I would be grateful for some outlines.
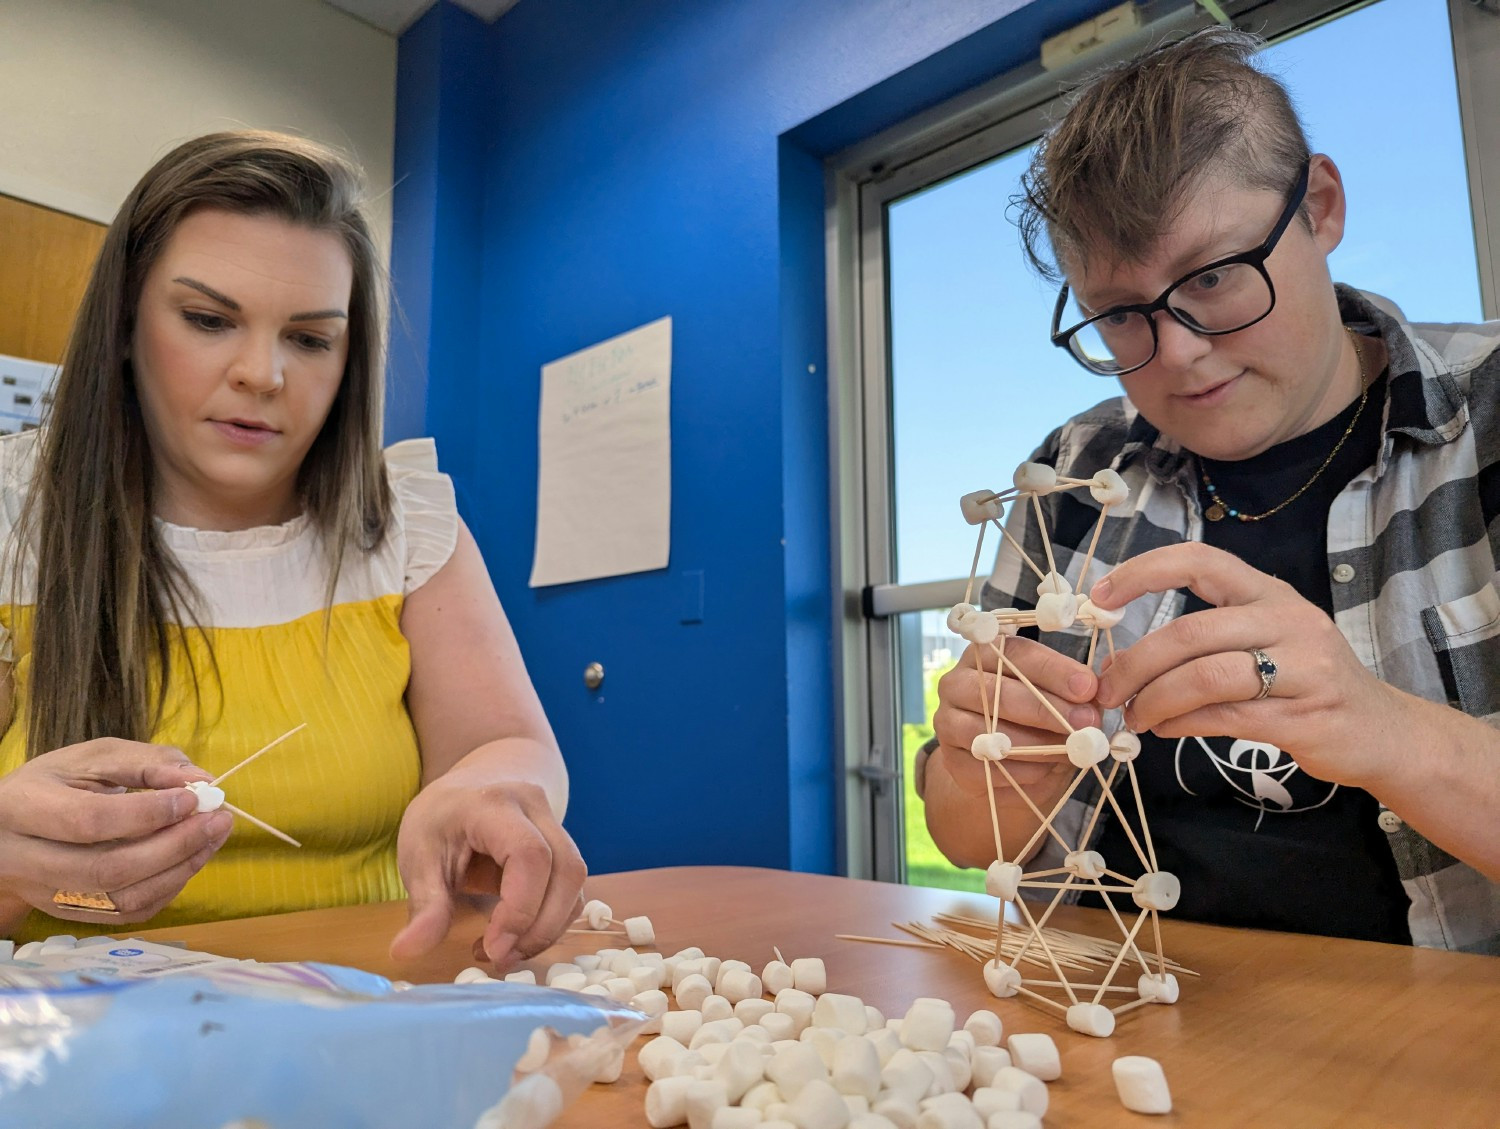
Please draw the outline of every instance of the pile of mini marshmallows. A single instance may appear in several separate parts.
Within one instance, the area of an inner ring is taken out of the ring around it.
[[[1040,1129],[1049,1101],[1047,1082],[1061,1077],[1059,1050],[1049,1034],[1004,1034],[1000,1018],[988,1010],[974,1011],[960,1027],[951,1003],[935,998],[918,998],[901,1018],[889,1019],[857,997],[827,992],[827,972],[821,958],[773,959],[757,975],[748,963],[711,957],[695,946],[672,955],[608,948],[551,966],[544,975],[547,986],[603,996],[628,1004],[649,1016],[637,1061],[649,1082],[644,1109],[652,1129],[915,1129]],[[507,1126],[541,1129],[562,1109],[552,1080],[535,1073],[548,1061],[553,1039],[539,1028],[515,1070],[524,1077],[507,1097]],[[1159,1062],[1128,1055],[1113,1062],[1115,1086],[1126,1109],[1142,1113],[1170,1113],[1170,1092]],[[594,1081],[613,1084],[623,1071],[623,1048],[601,1065]],[[471,967],[457,977],[459,984],[492,981],[482,970]],[[535,984],[535,974],[525,970],[504,976],[505,981]]]

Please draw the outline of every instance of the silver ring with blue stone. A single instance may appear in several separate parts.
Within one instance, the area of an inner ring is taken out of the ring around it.
[[[1256,662],[1256,669],[1261,681],[1261,689],[1253,700],[1260,700],[1266,698],[1270,693],[1278,674],[1278,669],[1276,665],[1262,649],[1250,649],[1249,653]]]

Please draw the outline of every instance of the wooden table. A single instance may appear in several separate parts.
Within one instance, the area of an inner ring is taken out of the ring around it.
[[[743,959],[759,970],[777,944],[787,956],[822,956],[829,967],[829,990],[854,994],[894,1017],[920,995],[952,1000],[960,1019],[981,1006],[998,1011],[1008,1032],[1035,1030],[1052,1033],[1062,1050],[1063,1078],[1051,1084],[1050,1129],[1087,1126],[1337,1127],[1500,1127],[1500,959],[1384,945],[1168,922],[1163,926],[1167,953],[1202,976],[1184,977],[1178,1005],[1140,1008],[1122,1017],[1114,1038],[1098,1040],[1070,1032],[1053,1011],[988,995],[976,963],[955,953],[834,940],[836,932],[901,937],[890,922],[920,920],[944,911],[994,913],[995,901],[979,896],[821,876],[742,868],[686,867],[591,877],[586,893],[611,903],[617,916],[650,915],[664,953],[697,944],[716,957]],[[387,956],[387,943],[405,918],[404,903],[388,903],[163,930],[147,935],[215,953],[261,960],[323,960],[415,981],[446,981],[472,962],[470,947],[480,928],[477,915],[458,921],[442,948],[416,964],[398,965]],[[1177,1110],[1167,1117],[1149,1119],[1123,1110],[1114,1092],[1109,1063],[1120,1054],[1148,1054],[1164,1063]],[[643,1126],[644,1081],[632,1056],[618,1084],[594,1087],[557,1122],[564,1127]],[[1104,911],[1062,908],[1052,919],[1057,926],[1108,936],[1112,928]],[[618,942],[573,935],[527,966],[534,969]]]

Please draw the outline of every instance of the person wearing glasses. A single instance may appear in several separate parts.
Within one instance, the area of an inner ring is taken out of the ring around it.
[[[1156,48],[1091,80],[1038,148],[1017,203],[1028,256],[1062,283],[1050,335],[1087,373],[1118,380],[1123,392],[1053,431],[1033,458],[1082,479],[1110,466],[1131,486],[1130,500],[1107,514],[1090,577],[1079,576],[1100,506],[1083,490],[1043,498],[1059,571],[1103,609],[1123,609],[1115,659],[1097,675],[1086,666],[1087,635],[1065,632],[1012,640],[1006,652],[1074,726],[1126,727],[1141,736],[1138,774],[1160,867],[1181,879],[1177,916],[1213,922],[1500,954],[1500,591],[1496,588],[1500,511],[1500,325],[1410,325],[1388,301],[1332,282],[1326,258],[1342,239],[1346,201],[1337,166],[1310,149],[1285,88],[1252,64],[1257,38],[1217,27]],[[940,682],[933,740],[919,759],[918,782],[934,841],[955,864],[983,867],[996,857],[983,769],[970,753],[994,679],[968,654]],[[1045,811],[1075,840],[1086,827],[1109,868],[1135,878],[1146,864],[1089,778],[1070,796],[1071,764],[1015,757],[994,797],[1007,858],[1031,840]],[[998,714],[1014,745],[1057,744],[1062,726],[1013,679],[1005,680]],[[1035,607],[1038,578],[1006,544],[983,591],[986,607]],[[1043,533],[1028,506],[1008,514],[1009,533],[1040,558]],[[1062,847],[1044,835],[1030,870],[1062,866]]]

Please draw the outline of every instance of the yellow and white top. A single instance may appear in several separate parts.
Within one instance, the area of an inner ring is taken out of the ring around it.
[[[439,472],[431,439],[398,442],[384,452],[394,501],[388,537],[373,553],[346,553],[330,613],[324,620],[328,572],[319,536],[304,514],[283,525],[230,532],[196,530],[159,521],[156,527],[201,594],[201,618],[214,652],[210,660],[197,633],[173,633],[174,671],[163,720],[151,740],[181,748],[195,764],[216,775],[303,721],[308,727],[225,782],[229,801],[301,841],[300,851],[241,820],[216,856],[163,912],[137,929],[402,898],[394,851],[401,815],[419,788],[421,766],[416,736],[403,700],[410,672],[409,648],[399,628],[403,601],[448,562],[456,542],[458,520],[451,480]],[[0,604],[0,658],[12,661],[16,708],[0,742],[0,775],[24,762],[35,576],[23,576],[14,603]],[[37,432],[0,438],[0,545],[8,540],[32,478]],[[23,941],[56,933],[108,932],[34,912],[14,937]],[[180,655],[186,637],[198,671],[202,724]],[[10,577],[0,576],[0,599],[11,600]]]

